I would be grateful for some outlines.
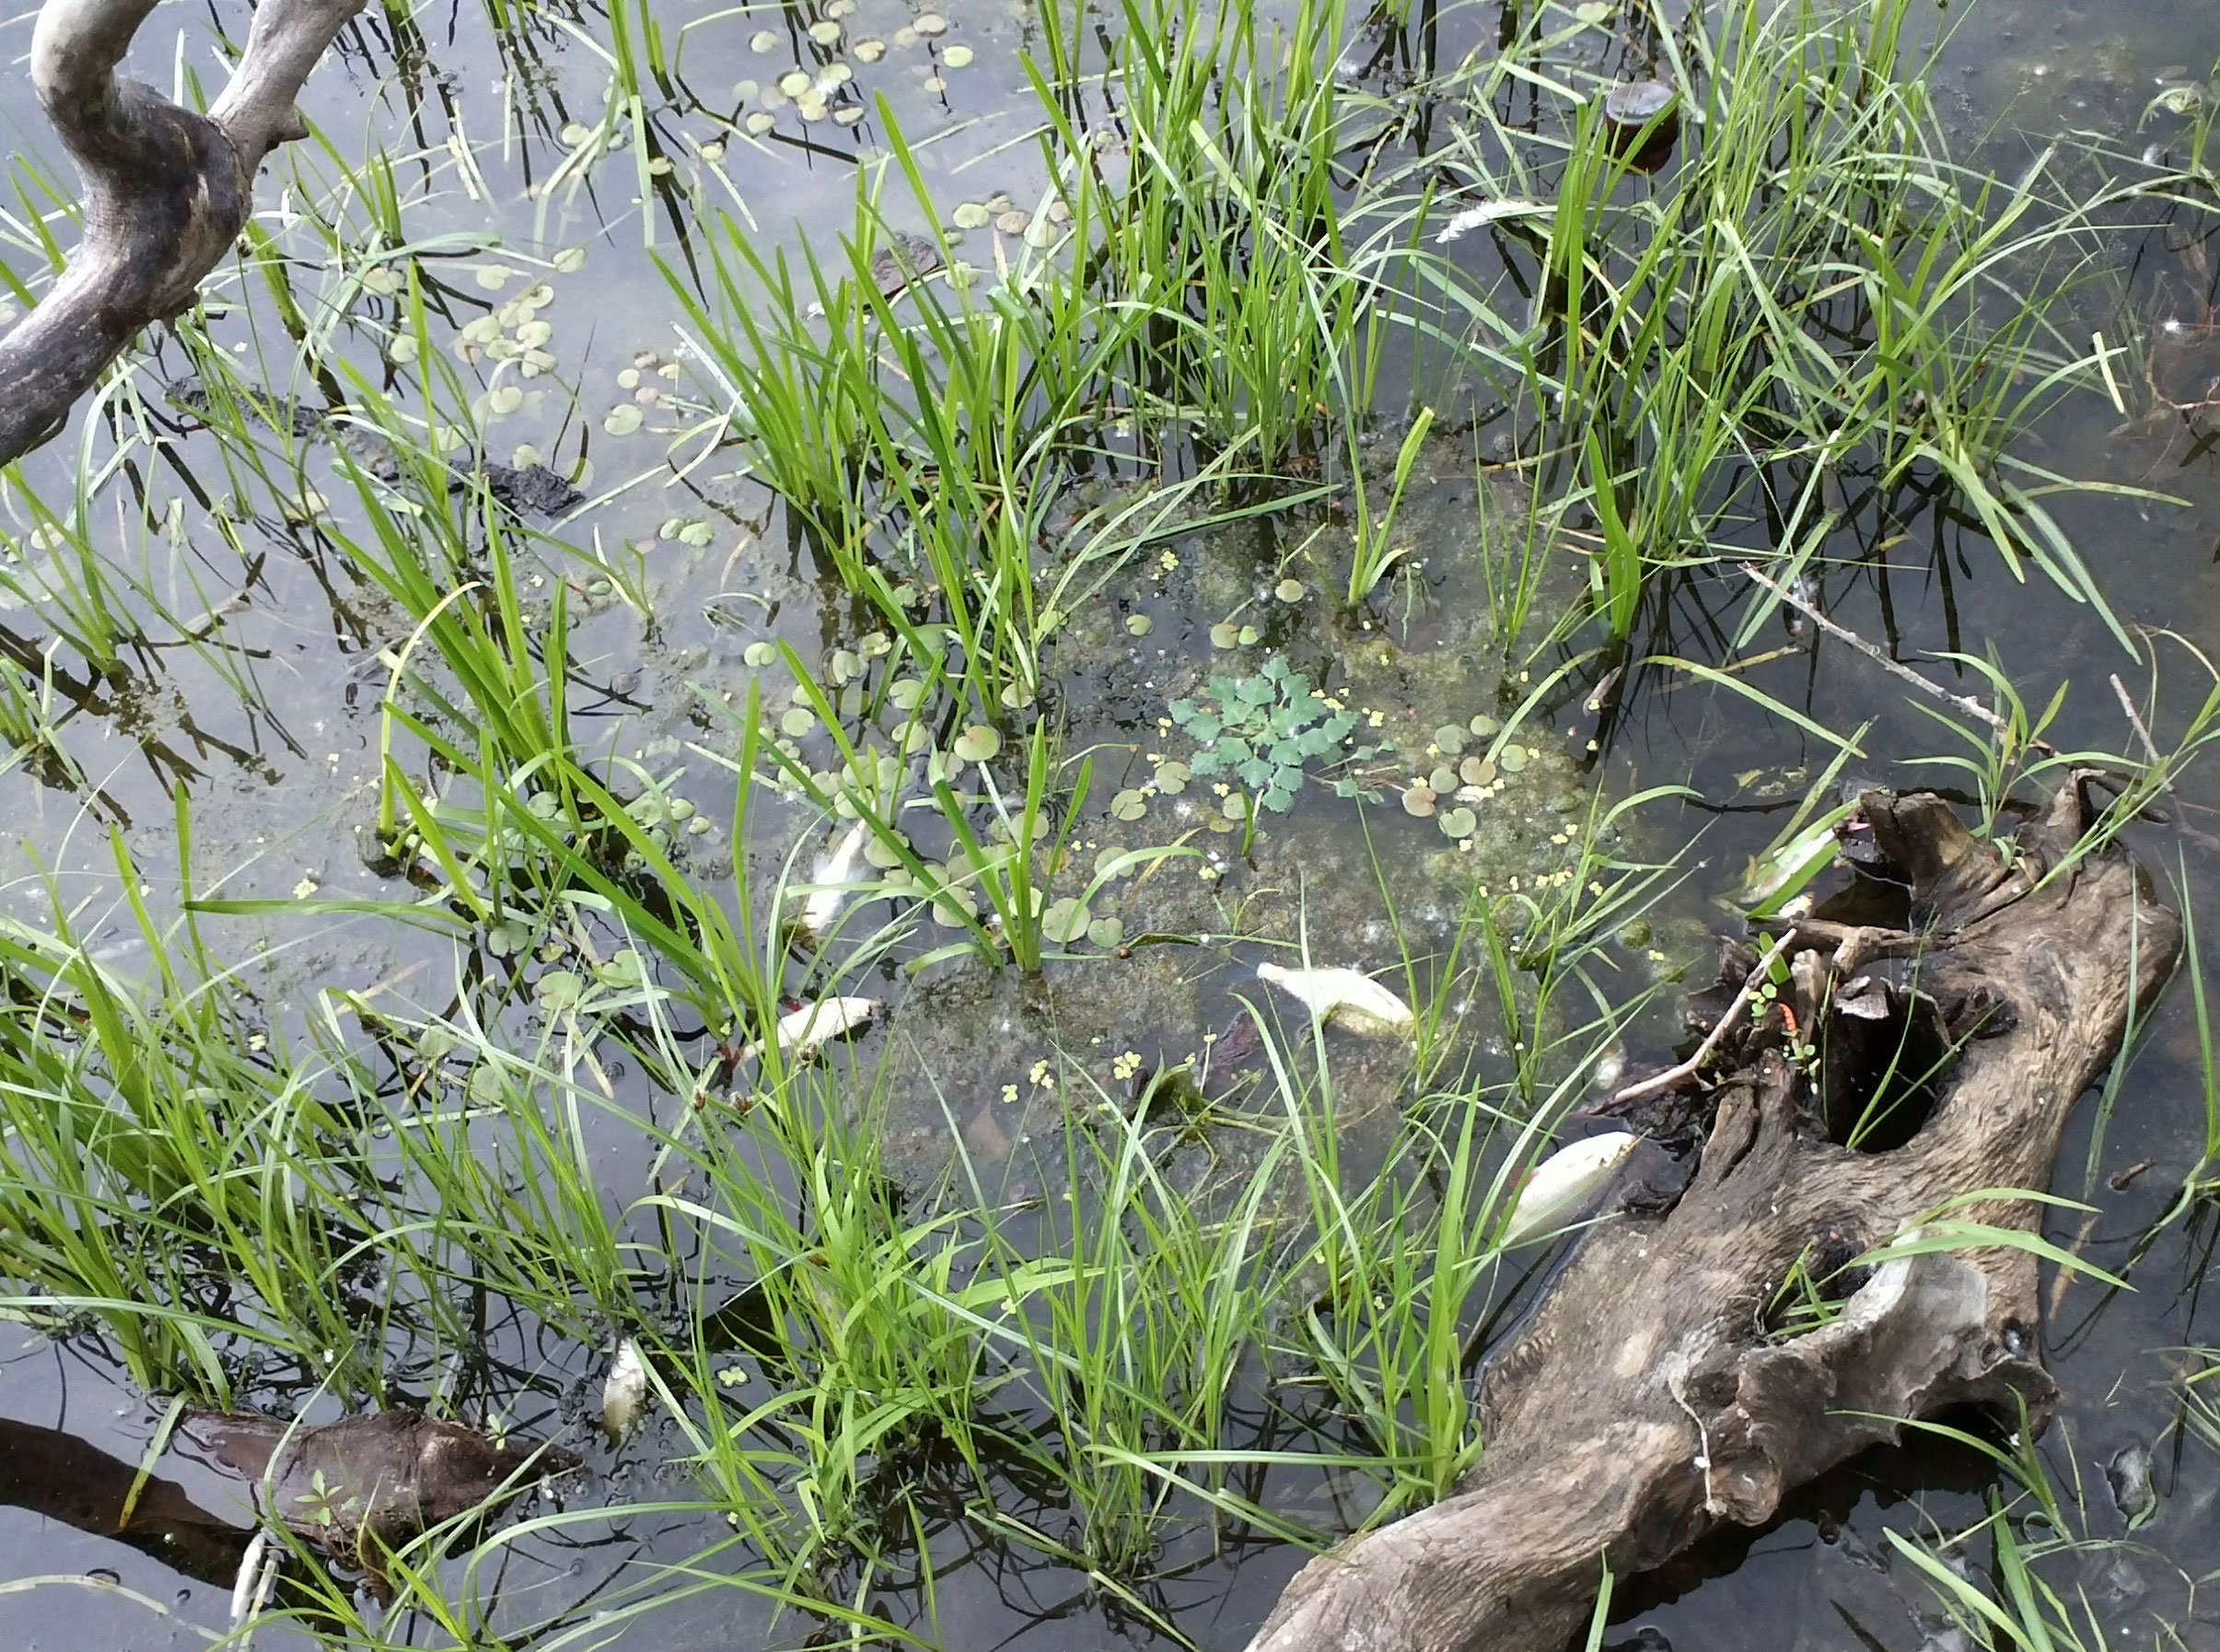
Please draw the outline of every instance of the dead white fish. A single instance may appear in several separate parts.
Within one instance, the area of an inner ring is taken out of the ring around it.
[[[865,841],[866,826],[859,820],[846,832],[830,854],[819,858],[810,875],[810,892],[795,927],[798,937],[813,946],[830,931],[840,911],[856,886],[852,881]]]
[[[1553,216],[1556,209],[1553,205],[1524,199],[1505,198],[1482,204],[1459,211],[1447,219],[1436,235],[1437,244],[1452,242],[1473,230],[1496,222],[1516,218]]]
[[[1508,1249],[1555,1231],[1584,1216],[1587,1203],[1607,1186],[1642,1138],[1631,1132],[1610,1132],[1571,1142],[1544,1159],[1527,1175],[1499,1240],[1500,1248]]]
[[[612,1444],[619,1444],[629,1436],[645,1410],[648,1390],[646,1366],[636,1343],[628,1337],[619,1343],[605,1380],[601,1402],[600,1425]]]
[[[1397,995],[1361,971],[1351,968],[1292,969],[1267,962],[1256,967],[1259,978],[1278,986],[1312,1010],[1320,1020],[1339,1020],[1353,1031],[1375,1034],[1404,1031],[1415,1026],[1415,1013]]]
[[[229,1627],[236,1632],[258,1611],[267,1594],[273,1567],[269,1564],[270,1538],[268,1528],[259,1526],[242,1555],[231,1597],[229,1610]]]
[[[776,1042],[782,1053],[808,1057],[825,1043],[866,1028],[884,1007],[878,1000],[857,996],[835,996],[802,1005],[780,1017],[776,1029]],[[761,1042],[752,1042],[740,1053],[742,1063],[762,1053]]]

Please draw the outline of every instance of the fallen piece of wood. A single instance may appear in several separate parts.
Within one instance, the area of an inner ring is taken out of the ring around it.
[[[1656,1567],[1726,1521],[1754,1527],[1771,1518],[1786,1493],[1917,1419],[1971,1403],[2041,1422],[2056,1393],[2037,1355],[2038,1263],[2027,1251],[1999,1246],[1906,1256],[1847,1276],[1831,1319],[1796,1336],[1764,1319],[1788,1273],[1817,1252],[1845,1259],[1883,1246],[1951,1198],[1976,1189],[2045,1188],[2069,1111],[2120,1050],[2132,1000],[2147,1006],[2175,963],[2181,926],[2116,846],[2072,859],[2094,820],[2087,789],[2071,782],[2006,858],[1974,839],[1939,798],[1868,794],[1862,806],[1882,855],[1847,922],[1822,904],[1790,960],[1798,999],[1817,992],[1819,1016],[1872,1017],[1885,1000],[1917,1005],[1955,1041],[1955,1060],[1924,1097],[1928,1111],[1900,1146],[1863,1152],[1831,1140],[1825,1116],[1840,1098],[1819,1096],[1774,1005],[1723,1033],[1701,1165],[1669,1212],[1624,1212],[1593,1228],[1532,1318],[1492,1363],[1482,1384],[1485,1457],[1456,1496],[1317,1557],[1294,1579],[1251,1646],[1258,1652],[1558,1652],[1586,1620],[1604,1565],[1621,1577]],[[2036,1228],[2040,1210],[2029,1200],[1982,1204],[1975,1218],[1993,1227]],[[1872,908],[1893,886],[1903,899],[1897,929],[1877,924]],[[1924,943],[1910,967],[1897,959],[1915,935]],[[1864,970],[1900,971],[1884,990]]]

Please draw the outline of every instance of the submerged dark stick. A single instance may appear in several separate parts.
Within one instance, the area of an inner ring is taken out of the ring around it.
[[[1885,651],[1834,621],[1819,610],[1761,573],[1752,564],[1739,564],[1741,572],[1830,634],[1861,653],[1892,675],[1926,694],[1975,716],[2003,737],[2010,738],[2011,732],[2007,720],[1969,696],[1955,694],[1889,656]],[[2056,747],[2030,735],[2028,744],[2047,755],[2057,755]]]

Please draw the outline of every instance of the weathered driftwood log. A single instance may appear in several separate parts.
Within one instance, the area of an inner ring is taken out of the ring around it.
[[[2056,1393],[2037,1358],[2038,1268],[2028,1252],[2009,1247],[1943,1251],[1874,1267],[1822,1327],[1787,1338],[1763,1325],[1773,1294],[1800,1258],[1842,1258],[1882,1245],[1953,1197],[1980,1189],[2045,1188],[2069,1109],[2120,1050],[2133,991],[2146,1006],[2176,960],[2180,925],[2123,853],[2089,853],[2045,883],[2094,822],[2086,774],[2061,793],[2007,865],[1933,797],[1866,797],[1874,863],[1854,895],[1797,924],[1788,1002],[1807,1041],[1821,1016],[1829,1061],[1859,1046],[1858,1028],[1892,1002],[1900,1029],[1923,1024],[1956,1052],[1909,1140],[1877,1152],[1841,1146],[1842,1096],[1797,1061],[1780,1006],[1721,1046],[1729,1062],[1697,1169],[1669,1213],[1618,1215],[1592,1230],[1529,1323],[1488,1369],[1482,1386],[1486,1456],[1460,1495],[1316,1559],[1292,1581],[1251,1652],[1558,1652],[1586,1621],[1604,1563],[1620,1577],[1656,1566],[1722,1522],[1763,1523],[1789,1490],[1871,1445],[1897,1437],[1898,1423],[1970,1403],[2041,1417]],[[2035,1227],[2039,1210],[2019,1201],[1981,1204],[1956,1216],[1996,1227]],[[1894,893],[1897,913],[1877,919],[1874,899]]]
[[[365,0],[263,0],[253,15],[247,45],[222,95],[205,116],[180,107],[143,84],[116,76],[115,70],[156,0],[45,0],[33,32],[30,74],[40,102],[84,178],[84,238],[54,287],[30,314],[0,339],[0,463],[8,462],[58,433],[76,401],[142,328],[181,312],[247,222],[255,174],[270,148],[308,131],[293,102],[318,60]]]

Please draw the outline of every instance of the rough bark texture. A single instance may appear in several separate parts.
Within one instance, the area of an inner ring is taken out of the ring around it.
[[[307,133],[293,101],[315,64],[365,0],[262,0],[252,19],[248,43],[225,91],[206,116],[180,107],[145,86],[114,73],[156,0],[46,0],[33,32],[30,72],[41,104],[80,171],[85,186],[84,238],[47,297],[0,341],[0,463],[10,461],[61,431],[73,406],[141,329],[181,312],[246,223],[256,172],[270,147]]]
[[[1620,1577],[1656,1566],[1722,1522],[1764,1523],[1789,1490],[1899,1431],[1897,1423],[1973,1402],[2042,1416],[2056,1392],[2037,1360],[2038,1266],[2019,1249],[1956,1250],[1883,1262],[1823,1328],[1784,1342],[1763,1336],[1760,1321],[1775,1287],[1810,1246],[1845,1256],[1882,1244],[1953,1196],[1978,1189],[2046,1187],[2068,1111],[2120,1049],[2133,989],[2146,1006],[2176,960],[2180,925],[2123,854],[2088,854],[2038,889],[2092,824],[2086,776],[2076,776],[2007,866],[1932,797],[1865,798],[1879,877],[1862,879],[1864,896],[1900,890],[1893,922],[1799,921],[1787,999],[1801,1018],[1829,1017],[1828,1049],[1849,1048],[1880,993],[1948,1023],[1961,1048],[1925,1121],[1903,1146],[1869,1153],[1834,1145],[1824,1127],[1825,1089],[1783,1053],[1781,1010],[1739,1041],[1743,1061],[1720,1088],[1699,1168],[1669,1213],[1618,1216],[1592,1231],[1533,1319],[1487,1371],[1482,1389],[1486,1456],[1460,1495],[1314,1560],[1291,1583],[1251,1652],[1558,1652],[1586,1621],[1604,1559]],[[2022,1201],[1955,1213],[1993,1227],[2035,1227],[2039,1211]],[[1874,960],[1916,959],[1890,987]]]

